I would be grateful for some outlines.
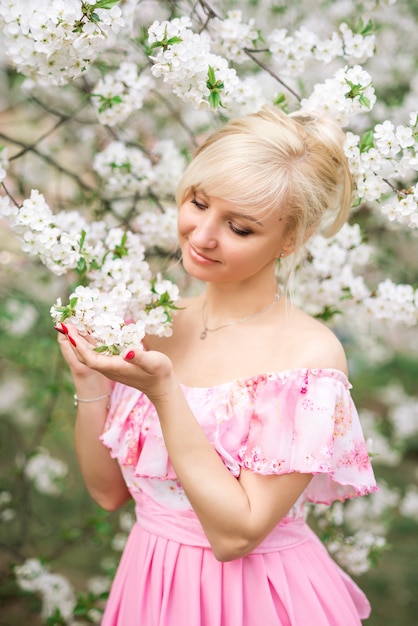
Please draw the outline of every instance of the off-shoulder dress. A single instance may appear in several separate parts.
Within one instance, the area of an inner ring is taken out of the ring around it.
[[[119,463],[135,503],[136,519],[125,547],[106,607],[102,626],[359,626],[371,611],[367,598],[350,577],[339,568],[316,536],[305,523],[306,501],[328,504],[334,501],[366,495],[377,489],[357,412],[350,394],[351,385],[343,373],[333,369],[293,369],[243,378],[209,387],[182,387],[189,406],[228,470],[238,478],[242,466],[258,474],[312,473],[314,477],[298,501],[266,539],[250,555],[228,562],[220,562],[215,559],[205,535],[170,462],[155,409],[146,396],[137,390],[118,384],[114,388],[111,405],[102,440]]]

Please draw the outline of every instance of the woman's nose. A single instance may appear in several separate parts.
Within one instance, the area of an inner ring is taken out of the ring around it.
[[[207,213],[201,215],[196,225],[191,236],[192,243],[202,248],[215,248],[217,245],[217,227],[215,222],[209,214]]]

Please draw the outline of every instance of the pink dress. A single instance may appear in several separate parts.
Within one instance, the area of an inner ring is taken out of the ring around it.
[[[134,389],[117,384],[112,395],[112,403],[102,440],[119,463],[135,503],[137,520],[129,536],[108,600],[102,626],[356,626],[369,615],[370,607],[364,594],[330,557],[322,544],[305,523],[304,504],[307,500],[322,503],[365,495],[377,489],[357,413],[349,392],[350,384],[343,373],[332,369],[296,369],[283,372],[259,375],[205,388],[182,387],[188,403],[228,470],[238,478],[241,466],[260,474],[313,473],[314,477],[300,499],[267,538],[250,555],[225,563],[217,561],[170,463],[155,410],[146,396]]]

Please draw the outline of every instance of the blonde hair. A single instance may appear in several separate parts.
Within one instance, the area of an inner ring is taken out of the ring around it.
[[[203,190],[207,195],[218,197],[235,204],[246,213],[275,212],[286,220],[286,234],[291,233],[296,252],[314,232],[320,230],[326,236],[333,236],[347,220],[352,200],[352,178],[343,149],[344,134],[339,125],[332,120],[301,111],[288,115],[270,106],[265,106],[257,113],[232,120],[216,131],[197,149],[179,184],[177,191],[177,202],[179,206],[197,189]]]

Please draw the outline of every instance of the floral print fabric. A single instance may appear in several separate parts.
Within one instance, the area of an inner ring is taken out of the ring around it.
[[[238,478],[241,466],[263,475],[295,472],[310,473],[315,475],[298,503],[298,514],[303,515],[303,500],[329,504],[333,501],[364,495],[377,490],[357,412],[350,394],[351,386],[343,372],[331,369],[296,369],[238,379],[210,387],[183,387],[184,394],[192,411],[227,468]],[[186,496],[177,480],[166,450],[157,414],[148,398],[134,389],[117,384],[112,395],[112,403],[102,440],[119,462],[133,497],[136,492],[142,492],[175,509],[191,508]]]

